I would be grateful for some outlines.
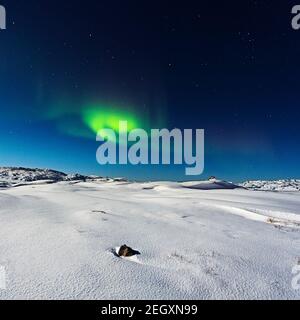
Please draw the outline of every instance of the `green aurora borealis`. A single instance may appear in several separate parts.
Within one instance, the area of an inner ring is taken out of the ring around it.
[[[147,131],[152,127],[160,127],[165,124],[161,117],[158,119],[154,119],[144,112],[144,115],[138,108],[132,107],[124,107],[124,105],[112,104],[100,102],[94,103],[72,104],[72,102],[62,100],[51,105],[46,113],[45,120],[49,120],[54,122],[59,132],[75,137],[95,140],[100,129],[113,129],[118,135],[119,131],[119,121],[127,121],[127,130],[130,131],[134,129],[141,128]]]

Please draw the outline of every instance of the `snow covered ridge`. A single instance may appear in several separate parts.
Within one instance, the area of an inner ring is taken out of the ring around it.
[[[101,177],[95,177],[95,176],[91,177],[78,174],[66,174],[62,172],[57,171],[48,169],[36,169],[38,168],[33,169],[18,167],[0,167],[0,187],[6,187],[13,186],[24,183],[30,183],[38,181],[43,181],[51,183],[62,181],[84,181],[88,179],[97,179]]]
[[[59,171],[48,169],[41,169],[35,168],[35,169],[19,167],[0,167],[0,188],[19,186],[25,184],[48,183],[52,183],[64,181],[101,181],[127,183],[128,181],[124,178],[114,178],[110,179],[92,175],[88,176],[79,174],[67,174]],[[210,179],[201,181],[173,182],[175,183],[167,182],[154,182],[148,184],[150,185],[144,187],[149,189],[170,188],[183,188],[203,190],[228,189],[235,189],[242,188],[251,190],[284,192],[291,192],[300,191],[300,179],[291,179],[272,181],[262,181],[264,180],[248,181],[240,184],[236,184],[211,177]]]
[[[97,176],[88,176],[77,174],[65,174],[65,173],[49,169],[34,169],[18,167],[0,167],[0,188],[12,187],[27,184],[37,184],[54,183],[64,181],[102,181],[122,183],[129,183],[125,178],[104,178]],[[210,178],[209,180],[199,181],[193,181],[177,183],[160,182],[152,183],[148,186],[149,189],[166,188],[183,188],[204,190],[225,189],[233,189],[242,188],[241,186],[214,178]]]
[[[239,185],[247,189],[257,190],[264,191],[291,192],[300,191],[300,179],[283,179],[285,180],[265,181],[261,180],[251,181],[247,181]]]

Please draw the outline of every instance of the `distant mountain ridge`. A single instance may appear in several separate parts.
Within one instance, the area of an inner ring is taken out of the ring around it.
[[[67,174],[59,171],[48,169],[29,168],[19,167],[0,167],[0,186],[6,185],[10,183],[20,183],[40,181],[46,180],[51,182],[68,181],[82,180],[83,181],[89,178],[89,176],[85,176],[80,174]]]
[[[29,184],[40,181],[44,183],[54,183],[64,181],[96,181],[98,180],[105,181],[126,182],[127,180],[123,178],[114,178],[110,179],[92,175],[82,175],[77,173],[73,174],[68,174],[55,170],[47,169],[16,167],[0,167],[0,187],[5,187],[16,186],[25,184]],[[202,181],[189,181],[177,184],[180,186],[186,188],[203,190],[216,189],[232,189],[241,188],[258,191],[291,192],[300,191],[300,179],[285,179],[272,181],[262,180],[245,181],[244,183],[237,184],[212,178],[211,179]]]
[[[300,179],[283,179],[279,180],[272,180],[274,181],[261,180],[247,181],[243,183],[239,185],[245,188],[253,190],[262,191],[280,191],[291,192],[300,191]]]

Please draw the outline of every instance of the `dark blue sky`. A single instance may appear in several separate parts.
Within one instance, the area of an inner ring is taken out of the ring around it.
[[[88,106],[98,104],[117,107],[137,115],[147,127],[188,128],[204,128],[206,133],[205,172],[198,180],[213,174],[233,181],[260,178],[300,178],[300,151],[299,147],[300,93],[300,31],[294,31],[291,27],[291,9],[295,1],[192,1],[179,2],[169,1],[31,1],[1,0],[7,11],[7,30],[0,32],[0,165],[16,166],[47,167],[65,171],[120,176],[141,179],[185,179],[183,166],[100,166],[94,158],[98,145],[94,138],[85,138],[81,133],[85,129],[80,115]]]

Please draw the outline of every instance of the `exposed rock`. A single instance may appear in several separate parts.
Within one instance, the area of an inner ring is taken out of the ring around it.
[[[68,174],[68,175],[64,177],[64,181],[86,181],[87,177],[80,174],[76,174],[78,173],[74,174]]]
[[[116,182],[127,182],[127,179],[122,177],[116,177],[118,178],[113,178],[113,181]]]
[[[121,256],[125,257],[129,257],[140,254],[140,252],[133,249],[129,247],[125,244],[123,245],[119,248],[118,255]]]

